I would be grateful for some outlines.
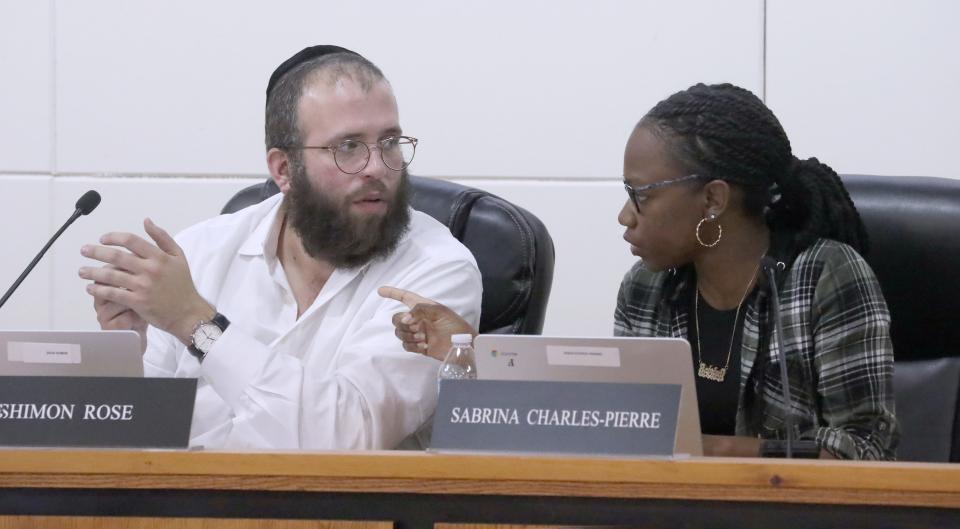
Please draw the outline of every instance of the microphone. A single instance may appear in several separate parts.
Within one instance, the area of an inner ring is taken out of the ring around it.
[[[784,348],[782,323],[780,315],[780,304],[776,279],[776,271],[785,269],[785,264],[768,255],[761,258],[761,267],[766,275],[768,282],[770,294],[771,318],[774,322],[779,360],[782,396],[785,407],[785,426],[787,431],[785,443],[777,440],[764,440],[761,446],[761,456],[784,456],[788,458],[793,458],[795,454],[799,457],[806,458],[818,458],[819,450],[815,440],[794,440],[794,418],[791,412],[791,397],[786,359],[786,353]]]
[[[93,211],[101,202],[101,197],[99,193],[93,190],[89,190],[79,198],[75,205],[76,210],[74,214],[68,222],[68,225],[80,215],[87,215]]]
[[[89,190],[80,197],[76,203],[74,212],[57,232],[52,237],[29,264],[23,272],[6,292],[0,300],[0,306],[1,308],[40,260],[53,243],[74,221],[82,215],[87,215],[91,212],[100,204],[101,200],[100,194],[93,190]]]

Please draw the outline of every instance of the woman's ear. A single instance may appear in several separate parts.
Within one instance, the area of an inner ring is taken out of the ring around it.
[[[277,148],[271,148],[267,153],[267,159],[268,169],[272,178],[282,193],[286,194],[290,188],[292,177],[292,165],[288,155],[285,151]]]
[[[731,189],[728,183],[722,180],[712,180],[705,185],[703,189],[704,209],[703,218],[718,218],[727,210],[730,204],[731,194]]]

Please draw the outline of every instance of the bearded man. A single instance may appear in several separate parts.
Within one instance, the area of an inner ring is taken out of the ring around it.
[[[267,166],[282,193],[231,215],[222,215],[188,228],[174,239],[147,218],[143,226],[153,243],[130,233],[103,234],[98,245],[85,245],[80,253],[105,265],[80,269],[103,329],[135,329],[145,338],[144,366],[147,376],[198,378],[198,387],[191,433],[191,445],[212,448],[323,449],[392,448],[430,417],[436,404],[437,360],[404,351],[394,334],[391,316],[406,309],[400,302],[379,297],[376,288],[385,284],[425,293],[478,323],[482,288],[474,257],[437,221],[408,207],[406,169],[415,151],[417,140],[403,134],[392,88],[378,67],[356,53],[334,46],[313,46],[289,58],[272,74],[267,90],[266,121]]]

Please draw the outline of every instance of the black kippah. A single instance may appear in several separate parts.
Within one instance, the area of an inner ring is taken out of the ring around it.
[[[281,77],[300,64],[315,58],[334,53],[347,53],[362,57],[357,53],[351,50],[335,45],[315,45],[302,50],[286,60],[277,67],[272,74],[269,79],[266,91],[267,98]]]

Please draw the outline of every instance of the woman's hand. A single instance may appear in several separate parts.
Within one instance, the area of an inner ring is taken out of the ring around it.
[[[709,457],[759,457],[760,439],[752,437],[740,436],[712,435],[702,434],[703,455]]]
[[[759,453],[760,449],[761,440],[757,438],[742,436],[702,435],[703,455],[710,457],[760,457]],[[832,454],[821,448],[819,455],[819,459],[837,459]]]
[[[451,347],[451,337],[455,334],[470,334],[475,336],[479,333],[466,321],[446,306],[403,289],[387,286],[378,288],[378,293],[383,297],[396,300],[407,306],[411,310],[394,314],[392,321],[395,328],[395,334],[402,341],[404,349],[410,352],[425,354],[442,361]]]

